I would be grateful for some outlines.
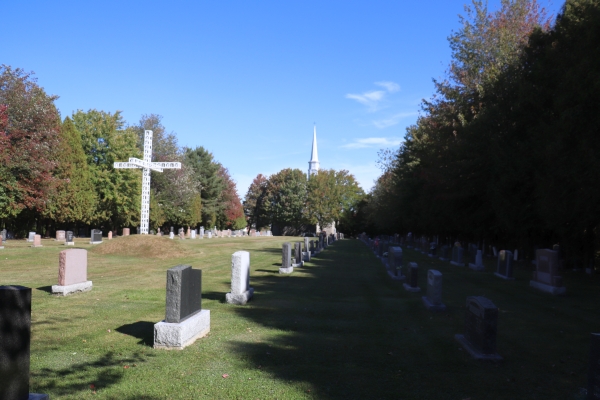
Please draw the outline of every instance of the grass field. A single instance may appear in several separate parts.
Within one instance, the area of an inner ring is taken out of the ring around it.
[[[259,237],[198,239],[184,241],[134,235],[93,246],[77,239],[75,247],[88,249],[88,279],[93,280],[93,291],[65,297],[54,297],[49,288],[58,281],[58,253],[66,247],[52,240],[42,240],[43,248],[32,248],[24,241],[7,241],[5,250],[0,250],[0,283],[33,287],[30,391],[50,394],[51,399],[518,399],[583,399],[581,388],[586,387],[589,358],[590,332],[600,332],[600,276],[590,277],[581,272],[564,272],[567,295],[556,297],[528,287],[532,266],[516,264],[515,281],[505,281],[494,276],[494,260],[486,258],[486,272],[477,272],[432,259],[405,248],[404,263],[416,261],[420,268],[419,286],[426,288],[426,269],[439,269],[443,274],[443,300],[449,310],[438,314],[427,312],[421,301],[422,293],[410,293],[388,277],[382,264],[363,243],[351,239],[339,241],[287,277],[279,274],[282,242],[301,238]],[[164,319],[166,270],[178,264],[188,264],[203,271],[202,307],[211,311],[211,333],[182,351],[153,350],[153,324]],[[504,361],[495,363],[472,360],[454,339],[454,334],[463,332],[466,296],[484,295],[499,307],[497,348]],[[254,299],[244,307],[226,304],[223,299],[230,288],[231,253],[243,249],[251,253],[251,285],[255,290]]]

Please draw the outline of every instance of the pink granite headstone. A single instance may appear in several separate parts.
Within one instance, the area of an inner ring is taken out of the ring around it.
[[[108,234],[108,240],[111,240],[112,238],[112,231],[109,231]]]
[[[62,286],[85,282],[87,281],[87,250],[83,249],[67,249],[69,250],[64,250],[59,253],[59,275],[58,284]]]
[[[123,236],[129,236],[130,234],[130,228],[123,228]]]
[[[2,236],[0,236],[0,248],[3,248],[3,243]]]
[[[186,237],[190,238],[188,237],[191,237],[191,231],[190,227],[187,228]]]
[[[36,235],[38,234],[34,235],[33,247],[42,247],[41,242],[41,235]]]

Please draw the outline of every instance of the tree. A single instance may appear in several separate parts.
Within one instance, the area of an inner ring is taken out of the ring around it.
[[[289,226],[298,229],[307,222],[305,217],[305,213],[307,194],[307,180],[306,176],[301,170],[288,168],[270,176],[267,188],[267,208],[271,222],[284,226]]]
[[[75,127],[71,119],[67,116],[62,125],[58,149],[57,166],[55,170],[55,177],[59,180],[55,190],[50,196],[45,215],[59,224],[76,223],[80,222],[88,224],[92,221],[97,199],[96,194],[82,145],[81,137]]]
[[[246,226],[246,222],[242,205],[237,192],[236,185],[229,174],[228,170],[222,166],[220,166],[218,173],[225,185],[224,189],[221,193],[220,202],[224,206],[217,219],[218,223],[221,228],[238,229],[244,228]]]
[[[111,228],[136,225],[140,222],[141,186],[141,169],[113,169],[114,161],[123,161],[131,157],[142,158],[141,153],[136,146],[137,136],[133,129],[124,129],[124,122],[119,110],[113,114],[102,111],[92,110],[85,112],[78,110],[72,117],[75,127],[81,136],[83,148],[95,188],[98,202],[91,222],[98,224],[108,223]]]
[[[319,170],[317,174],[311,175],[308,180],[307,211],[307,219],[312,223],[317,223],[322,227],[335,222],[339,222],[343,215],[350,216],[355,212],[357,203],[361,200],[364,195],[364,191],[360,188],[353,175],[346,170],[335,171],[331,169],[329,170]]]
[[[0,218],[14,217],[26,208],[36,213],[45,210],[49,194],[54,188],[55,182],[52,173],[56,165],[56,153],[60,128],[60,118],[54,103],[57,96],[49,96],[36,82],[31,73],[25,73],[21,68],[13,69],[9,66],[3,64],[0,68]]]
[[[221,165],[215,161],[212,154],[203,147],[199,146],[194,149],[188,148],[184,148],[184,163],[191,168],[192,178],[201,191],[202,205],[202,221],[205,226],[209,227],[214,226],[217,222],[217,217],[224,208],[223,204],[219,202],[220,197],[226,186],[225,182],[219,172]]]
[[[268,212],[268,204],[267,200],[268,192],[268,180],[263,174],[258,174],[249,187],[245,197],[244,206],[244,210],[245,214],[248,219],[248,225],[259,230],[270,226],[270,222]]]

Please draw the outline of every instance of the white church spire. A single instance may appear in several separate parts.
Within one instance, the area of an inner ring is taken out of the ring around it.
[[[308,177],[313,174],[317,174],[317,173],[319,169],[319,164],[317,147],[316,126],[315,124],[314,128],[313,139],[311,155],[311,159],[309,163]]]

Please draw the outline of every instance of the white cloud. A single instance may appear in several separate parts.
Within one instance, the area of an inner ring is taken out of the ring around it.
[[[373,125],[378,128],[382,129],[395,125],[399,123],[401,119],[419,114],[416,112],[403,112],[405,113],[400,113],[396,114],[389,118],[385,119],[372,121]]]
[[[376,85],[383,87],[390,93],[394,93],[395,92],[400,91],[400,87],[397,83],[389,81],[382,81],[380,82],[375,82]]]
[[[402,141],[403,140],[396,138],[373,137],[371,138],[355,139],[353,142],[340,147],[354,149],[362,148],[377,147],[381,148],[384,147],[392,147],[399,146]]]
[[[382,101],[386,93],[383,91],[372,91],[370,92],[366,92],[361,95],[357,94],[347,94],[346,97],[347,98],[355,100],[364,105],[367,106],[369,111],[372,112],[376,111],[380,102]]]

